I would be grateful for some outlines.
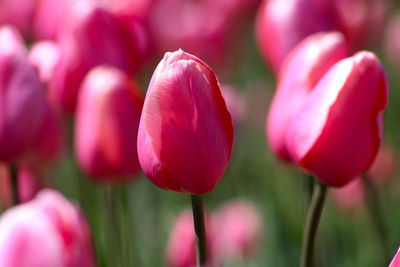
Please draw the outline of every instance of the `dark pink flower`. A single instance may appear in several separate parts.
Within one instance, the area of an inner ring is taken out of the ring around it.
[[[107,66],[99,66],[90,71],[82,84],[80,91],[76,115],[75,140],[75,149],[78,161],[81,167],[95,178],[117,180],[132,178],[140,169],[137,153],[137,136],[140,117],[143,101],[140,90],[127,75],[115,68]]]
[[[145,174],[152,182],[163,189],[194,194],[203,194],[212,190],[216,185],[222,176],[230,158],[233,139],[233,129],[231,117],[226,107],[225,102],[221,94],[219,83],[213,71],[204,63],[194,56],[180,50],[175,52],[166,54],[156,69],[150,82],[143,109],[139,128],[138,141],[138,151],[140,163]]]

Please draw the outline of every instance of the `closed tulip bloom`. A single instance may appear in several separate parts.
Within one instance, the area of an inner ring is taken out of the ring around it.
[[[104,64],[110,65],[118,68],[131,75],[135,73],[141,65],[147,48],[146,36],[143,32],[139,22],[126,24],[123,19],[116,16],[105,9],[89,1],[77,1],[70,10],[69,17],[64,22],[60,32],[59,39],[60,59],[54,70],[54,74],[50,84],[50,88],[52,99],[63,111],[70,112],[75,111],[80,85],[86,75],[93,67]]]
[[[293,160],[288,151],[286,143],[286,135],[289,127],[298,111],[300,110],[306,99],[321,78],[334,64],[348,55],[347,49],[343,35],[337,32],[324,32],[311,35],[305,39],[288,55],[283,64],[279,77],[277,90],[274,97],[268,114],[266,127],[267,139],[269,144],[273,152],[280,158],[289,162]]]
[[[233,139],[233,129],[231,117],[227,109],[221,93],[218,81],[213,71],[204,63],[194,56],[180,50],[175,52],[166,54],[156,69],[150,82],[145,101],[140,122],[138,138],[138,150],[139,160],[144,172],[153,183],[166,190],[196,194],[203,194],[212,190],[220,179],[228,163],[230,157]]]
[[[143,101],[139,88],[129,79],[127,75],[115,68],[107,66],[101,66],[92,70],[87,76],[83,82],[79,98],[76,116],[75,139],[75,148],[79,164],[86,172],[99,179],[108,180],[123,180],[136,174],[140,169],[137,153],[137,136],[140,117]]]
[[[375,157],[379,147],[383,131],[383,112],[388,102],[388,84],[384,70],[376,56],[369,52],[362,51],[349,58],[344,59],[335,64],[321,79],[307,98],[302,107],[294,118],[287,134],[287,145],[292,158],[302,167],[313,174],[325,184],[331,186],[343,186],[368,169]]]
[[[29,54],[29,60],[33,66],[34,66],[38,69],[40,79],[46,84],[48,84],[52,78],[55,67],[57,65],[59,58],[59,50],[58,46],[55,42],[47,41],[43,41],[34,44]]]
[[[400,246],[396,254],[392,260],[388,267],[400,267]]]
[[[96,266],[91,238],[90,230],[85,219],[77,207],[71,203],[59,193],[53,190],[47,189],[41,191],[33,200],[10,209],[1,216],[0,221],[0,265],[6,267],[18,267],[22,266],[39,267],[69,267],[73,266],[90,267]]]
[[[44,118],[46,104],[44,87],[40,80],[36,71],[33,66],[29,64],[26,51],[21,37],[14,28],[7,26],[0,27],[0,104],[1,108],[0,117],[0,160],[5,161],[15,160],[29,151],[38,133],[39,128]]]

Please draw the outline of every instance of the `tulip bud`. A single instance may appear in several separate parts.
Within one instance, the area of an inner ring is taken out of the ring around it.
[[[217,228],[215,234],[213,248],[215,257],[221,258],[225,261],[249,256],[255,253],[260,244],[262,231],[262,222],[259,210],[250,202],[243,200],[234,200],[223,205],[215,216],[216,220],[215,224]]]
[[[122,72],[115,68],[106,66],[100,66],[89,72],[82,85],[77,108],[75,134],[75,147],[79,164],[87,172],[96,178],[109,179],[124,179],[137,173],[140,168],[137,153],[137,136],[141,110],[143,104],[143,100],[138,87]]]
[[[59,49],[57,44],[53,42],[49,41],[42,41],[34,44],[29,54],[29,60],[32,65],[36,67],[39,73],[40,78],[43,83],[48,84],[52,78],[55,67],[58,62],[59,58]]]
[[[195,235],[193,227],[193,217],[191,211],[187,210],[179,214],[175,220],[173,227],[171,231],[166,250],[166,260],[169,267],[192,267],[196,266],[196,254]],[[211,252],[212,240],[213,236],[212,225],[207,224],[208,220],[206,221],[207,241],[207,247],[209,262],[213,261]]]
[[[388,267],[400,267],[400,246],[396,254],[392,260]]]
[[[27,152],[31,147],[37,134],[44,117],[46,104],[45,99],[45,92],[42,84],[34,67],[29,64],[27,57],[27,52],[25,48],[21,37],[16,30],[8,26],[4,26],[0,28],[0,103],[1,108],[0,117],[0,160],[5,161],[15,160]]]
[[[340,209],[352,213],[362,208],[366,200],[366,194],[362,177],[357,177],[356,179],[350,182],[346,185],[340,188],[332,188],[331,193],[332,198],[336,206]]]
[[[146,37],[140,26],[140,22],[126,24],[123,19],[118,17],[106,10],[88,1],[78,1],[71,10],[60,31],[60,59],[55,68],[53,78],[50,84],[50,88],[52,100],[60,106],[64,111],[73,112],[75,111],[79,89],[82,81],[91,68],[99,65],[106,64],[116,67],[129,74],[135,73],[142,63],[146,48]]]
[[[279,76],[278,87],[272,102],[267,119],[267,126],[266,130],[268,143],[275,154],[282,159],[290,162],[292,159],[288,151],[286,143],[286,135],[289,127],[298,111],[300,110],[306,99],[323,75],[338,61],[344,58],[348,55],[347,48],[344,38],[339,32],[324,32],[313,34],[306,38],[288,55],[283,64]]]
[[[78,208],[67,200],[59,193],[53,190],[47,189],[40,191],[35,199],[29,202],[10,209],[3,214],[0,219],[0,266],[14,267],[27,266],[56,267],[74,266],[91,267],[96,266],[91,238],[90,230],[88,225]]]
[[[166,190],[196,194],[203,194],[212,190],[220,179],[228,163],[230,157],[233,139],[233,129],[231,117],[226,107],[217,78],[212,70],[197,58],[180,50],[175,52],[166,54],[156,69],[150,82],[145,101],[139,126],[138,141],[138,152],[140,164],[144,172],[153,183]]]
[[[362,51],[349,58],[344,59],[335,64],[321,79],[307,98],[299,111],[294,118],[287,133],[287,146],[291,156],[300,166],[313,174],[325,184],[331,186],[343,186],[368,169],[375,157],[379,147],[383,131],[383,112],[386,107],[388,99],[388,84],[384,70],[381,64],[373,53]]]

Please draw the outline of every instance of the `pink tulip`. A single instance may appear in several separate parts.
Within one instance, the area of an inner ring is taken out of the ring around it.
[[[60,55],[59,49],[57,44],[53,42],[49,41],[43,41],[35,44],[32,48],[29,54],[29,60],[31,64],[37,68],[41,81],[48,85],[53,75],[56,64],[57,65]]]
[[[366,195],[364,183],[361,176],[357,178],[350,182],[346,185],[340,188],[332,188],[331,193],[333,200],[337,207],[344,211],[353,212],[361,209],[366,202]]]
[[[129,74],[135,73],[142,63],[147,48],[144,34],[138,21],[136,24],[131,21],[128,25],[125,20],[114,15],[108,11],[89,1],[77,1],[71,10],[60,31],[60,59],[55,68],[53,77],[50,88],[53,101],[59,105],[64,111],[73,112],[75,111],[80,85],[85,76],[90,69],[101,64],[108,64],[118,68]]]
[[[10,209],[3,214],[0,219],[0,266],[9,267],[18,267],[22,266],[39,267],[70,267],[74,266],[89,267],[97,266],[94,257],[93,248],[89,226],[77,207],[71,203],[59,193],[53,190],[47,189],[41,191],[34,200]]]
[[[314,34],[304,39],[288,56],[284,62],[279,76],[278,87],[272,102],[267,119],[267,138],[273,152],[279,157],[284,160],[289,161],[293,160],[290,155],[286,143],[286,136],[288,129],[296,115],[303,105],[307,98],[313,91],[314,87],[325,73],[331,67],[338,61],[344,58],[348,55],[347,48],[343,36],[337,32],[325,32]]]
[[[291,156],[299,165],[316,176],[323,183],[330,186],[343,186],[368,169],[374,160],[379,147],[383,130],[383,112],[388,102],[388,84],[384,70],[381,64],[373,53],[362,51],[349,58],[344,59],[335,64],[322,78],[311,92],[294,118],[287,133],[287,146]]]
[[[187,210],[178,215],[173,225],[168,242],[166,250],[166,260],[169,267],[196,267],[196,255],[195,236],[193,222],[193,216],[191,211]],[[213,234],[212,225],[207,224],[208,220],[206,221],[207,241],[207,246],[209,261],[210,263],[212,256],[212,252],[211,247]]]
[[[31,30],[31,26],[35,9],[35,6],[38,0],[2,0],[0,3],[0,24],[10,24],[17,28],[25,35],[29,34]]]
[[[94,69],[88,74],[83,83],[80,92],[76,116],[75,139],[75,147],[79,164],[86,172],[99,179],[119,179],[123,180],[137,173],[140,168],[137,153],[137,136],[140,117],[143,100],[138,86],[134,85],[127,75],[115,68],[106,66],[101,66]]]
[[[311,34],[322,31],[339,31],[343,33],[352,49],[358,49],[367,45],[369,40],[373,40],[380,31],[383,24],[385,12],[385,5],[383,1],[379,0],[354,0],[350,1],[346,0],[329,1],[311,0],[265,0],[259,11],[256,24],[256,35],[259,47],[265,59],[277,74],[284,59],[287,55],[302,39]]]
[[[400,267],[400,248],[399,248],[396,254],[392,260],[388,267]]]
[[[46,177],[44,177],[40,170],[38,170],[35,166],[27,164],[22,164],[18,169],[17,177],[18,185],[18,194],[20,203],[24,203],[29,201],[34,198],[37,193],[47,184]],[[1,203],[3,208],[8,208],[12,206],[12,189],[11,180],[9,172],[9,167],[3,163],[0,167],[0,193]]]
[[[26,51],[21,37],[15,29],[9,26],[4,26],[0,28],[0,104],[1,108],[0,117],[0,160],[6,161],[15,160],[29,151],[38,133],[41,124],[44,118],[46,105],[44,88],[34,67],[29,64]]]
[[[262,222],[260,213],[256,206],[245,200],[233,200],[223,205],[214,217],[216,217],[213,249],[215,257],[226,260],[236,258],[247,257],[255,253],[260,244],[262,231]]]
[[[240,94],[235,87],[228,85],[221,85],[221,91],[225,101],[227,108],[230,113],[232,117],[233,125],[237,126],[243,122],[245,118],[246,114],[246,104],[243,97]]]
[[[233,139],[233,129],[231,117],[227,109],[221,93],[218,81],[213,71],[204,63],[194,56],[180,50],[175,52],[166,54],[156,69],[150,82],[145,101],[139,126],[138,141],[138,152],[140,164],[147,177],[156,185],[166,190],[196,194],[203,194],[212,190],[220,179],[228,163],[230,157]]]

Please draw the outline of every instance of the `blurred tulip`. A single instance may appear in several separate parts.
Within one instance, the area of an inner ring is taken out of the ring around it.
[[[265,59],[277,74],[284,59],[287,55],[302,39],[311,34],[322,31],[341,31],[352,49],[358,49],[366,46],[369,40],[373,40],[380,31],[383,24],[386,6],[382,0],[355,0],[351,1],[345,0],[332,1],[306,0],[265,0],[259,11],[256,26],[256,35],[259,47]]]
[[[294,118],[323,75],[338,61],[346,57],[348,53],[344,38],[339,32],[320,32],[312,35],[303,40],[288,56],[283,63],[278,82],[278,87],[272,102],[267,119],[267,128],[266,130],[268,142],[273,152],[279,157],[284,160],[289,161],[293,160],[290,155],[286,143],[286,137],[288,129]]]
[[[101,66],[91,70],[83,82],[79,98],[76,116],[75,139],[75,149],[77,154],[78,162],[84,170],[96,178],[105,180],[109,179],[124,180],[133,177],[140,169],[137,153],[137,136],[140,117],[143,101],[139,88],[122,72],[115,68],[106,66]]]
[[[372,180],[378,183],[382,183],[386,182],[392,178],[396,170],[396,155],[395,151],[392,146],[384,143],[381,146],[375,159],[369,170]]]
[[[43,41],[34,44],[29,54],[29,60],[32,65],[36,67],[39,73],[40,80],[47,85],[50,81],[53,75],[55,67],[58,62],[59,58],[59,50],[57,44],[53,42],[49,41]]]
[[[216,217],[213,249],[215,257],[217,257],[226,261],[230,259],[244,258],[248,257],[256,252],[260,244],[262,232],[262,222],[260,213],[257,207],[253,204],[245,200],[233,200],[223,205],[218,211]]]
[[[349,58],[344,59],[335,64],[321,79],[307,98],[291,124],[287,134],[287,145],[291,156],[299,165],[316,176],[323,183],[330,186],[343,186],[368,169],[377,154],[383,131],[383,113],[388,101],[388,84],[384,69],[375,55],[369,52],[362,51]]]
[[[166,250],[166,260],[169,267],[196,267],[196,256],[195,235],[193,225],[193,216],[191,211],[187,210],[178,215],[173,225],[168,242]],[[207,224],[208,220],[206,221],[207,241],[207,249],[210,262],[212,258],[212,252],[211,248],[212,240],[213,236],[212,225]],[[209,267],[213,266],[211,263]]]
[[[36,3],[40,0],[2,0],[0,3],[0,24],[10,24],[17,28],[25,35],[29,34],[31,30],[34,12]]]
[[[26,51],[21,37],[15,29],[9,26],[4,26],[0,28],[0,103],[1,108],[0,117],[0,160],[5,161],[15,160],[27,152],[31,147],[38,133],[40,126],[44,119],[46,105],[44,88],[34,67],[29,64]]]
[[[114,13],[120,14],[123,15],[132,15],[137,17],[143,20],[147,20],[150,13],[156,0],[104,0],[105,4],[106,7]]]
[[[53,190],[46,189],[39,192],[35,199],[29,202],[10,209],[3,214],[0,219],[0,266],[9,267],[19,267],[23,266],[42,267],[65,267],[69,266],[92,267],[96,266],[91,238],[90,228],[78,208],[67,200],[59,193]]]
[[[388,267],[400,267],[400,248],[399,248],[396,254],[392,260]]]
[[[225,101],[228,110],[232,117],[232,120],[235,127],[242,123],[244,121],[246,114],[246,104],[243,98],[237,90],[237,89],[232,86],[228,85],[221,85],[221,91]]]
[[[332,198],[337,207],[344,211],[353,212],[361,209],[366,202],[366,194],[362,177],[358,177],[346,185],[340,188],[331,188],[331,194]]]
[[[65,111],[74,112],[75,110],[80,84],[89,70],[94,67],[103,64],[107,64],[118,68],[131,75],[136,72],[142,63],[143,58],[146,54],[147,44],[145,35],[141,29],[139,22],[135,23],[131,22],[128,24],[108,11],[89,1],[77,2],[71,9],[69,16],[60,30],[60,59],[55,68],[53,77],[50,88],[53,101],[59,105]]]
[[[38,192],[47,184],[46,177],[42,176],[42,173],[32,165],[24,164],[18,168],[18,174],[17,174],[19,201],[22,203],[26,202],[34,198],[37,192]],[[10,176],[9,171],[9,167],[3,163],[0,167],[0,187],[1,203],[3,208],[8,208],[12,206],[12,188]]]
[[[228,163],[230,157],[233,139],[233,129],[231,117],[227,109],[221,93],[218,81],[213,71],[204,63],[194,56],[180,50],[175,52],[166,54],[156,69],[150,82],[145,101],[140,122],[138,137],[138,149],[139,161],[146,176],[156,185],[166,190],[196,194],[204,194],[212,190],[220,179]]]

